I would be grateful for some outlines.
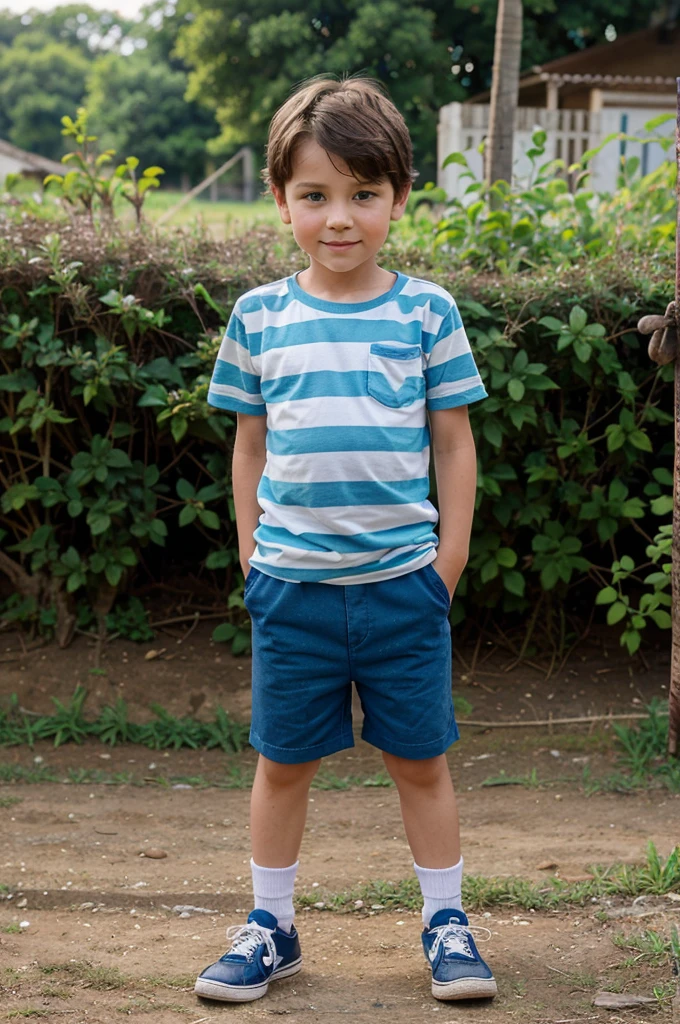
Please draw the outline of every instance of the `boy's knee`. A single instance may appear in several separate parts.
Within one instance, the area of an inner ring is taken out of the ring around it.
[[[269,784],[279,788],[300,786],[311,783],[320,765],[320,759],[298,764],[287,764],[276,762],[260,754],[258,766],[258,772],[262,773]]]
[[[426,759],[418,760],[407,759],[383,752],[383,759],[386,767],[392,778],[398,786],[402,784],[427,788],[439,782],[444,774],[449,775],[448,766],[444,755]]]

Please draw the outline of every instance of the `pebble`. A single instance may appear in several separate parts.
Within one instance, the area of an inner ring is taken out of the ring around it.
[[[165,859],[167,856],[167,852],[161,849],[157,848],[149,848],[140,852],[140,856],[152,859]]]

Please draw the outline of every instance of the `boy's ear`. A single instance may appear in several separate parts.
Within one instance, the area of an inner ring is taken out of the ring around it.
[[[276,202],[282,222],[286,224],[291,224],[291,219],[285,196],[285,191],[279,189],[277,186],[271,185],[271,190]]]
[[[411,184],[409,183],[405,188],[401,195],[395,198],[391,213],[391,219],[396,221],[402,217],[411,191]]]

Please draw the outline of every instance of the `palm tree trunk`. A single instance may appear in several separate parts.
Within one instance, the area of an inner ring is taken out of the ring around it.
[[[499,0],[496,25],[492,87],[491,94],[489,134],[486,147],[486,177],[490,185],[500,179],[510,182],[512,177],[514,121],[517,105],[522,36],[522,23],[523,9],[522,0]]]

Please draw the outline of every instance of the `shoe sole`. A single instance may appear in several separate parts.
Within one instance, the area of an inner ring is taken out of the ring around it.
[[[231,1002],[254,1001],[264,996],[267,992],[270,982],[291,976],[299,972],[302,966],[302,959],[300,958],[283,968],[277,970],[264,982],[258,985],[246,986],[234,986],[198,977],[196,981],[194,991],[196,995],[214,1000]]]
[[[497,994],[497,985],[495,979],[465,978],[460,980],[445,983],[432,981],[432,994],[436,999],[448,1001],[473,999],[492,998]]]

